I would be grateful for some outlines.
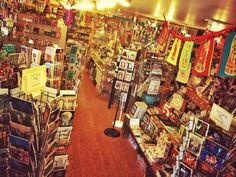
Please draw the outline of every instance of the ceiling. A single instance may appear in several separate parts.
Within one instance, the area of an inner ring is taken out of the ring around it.
[[[188,26],[200,28],[207,28],[207,21],[204,19],[212,19],[232,24],[236,24],[236,0],[132,0],[131,5],[127,10],[136,14],[147,15],[155,18],[160,20],[164,20],[163,14],[167,21],[173,22]]]

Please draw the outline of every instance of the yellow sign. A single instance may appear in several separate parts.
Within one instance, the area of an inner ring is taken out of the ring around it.
[[[45,86],[47,78],[46,77],[46,66],[44,65],[40,66],[39,66],[23,70],[22,73],[22,91],[27,94],[27,95],[32,94],[33,97],[37,96],[40,94],[41,90],[43,90]]]

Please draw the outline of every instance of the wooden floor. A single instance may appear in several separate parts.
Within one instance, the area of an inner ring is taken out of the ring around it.
[[[111,127],[111,122],[113,121],[115,113],[115,108],[109,109],[107,107],[107,100],[97,95],[99,94],[96,88],[87,74],[84,74],[80,87],[78,98],[78,102],[79,104],[73,124],[72,142],[70,148],[70,163],[67,174],[67,177],[143,177],[143,173],[137,160],[137,155],[133,148],[130,144],[126,137],[112,138],[104,135],[104,129]]]

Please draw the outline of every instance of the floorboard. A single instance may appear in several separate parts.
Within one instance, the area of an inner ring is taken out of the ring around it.
[[[144,176],[137,160],[137,154],[129,142],[126,137],[112,138],[104,135],[104,129],[112,126],[111,123],[113,121],[115,113],[115,106],[109,110],[107,107],[107,99],[100,96],[98,91],[87,74],[84,74],[81,83],[78,96],[78,107],[76,111],[76,115],[73,122],[72,140],[69,151],[70,157],[70,164],[68,168],[67,177],[142,177]]]

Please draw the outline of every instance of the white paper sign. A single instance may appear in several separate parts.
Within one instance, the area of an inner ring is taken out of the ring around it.
[[[214,103],[212,107],[211,114],[210,112],[210,117],[216,124],[217,125],[222,128],[228,131],[231,125],[232,119],[233,119],[233,115],[230,113],[226,111],[226,110]]]

